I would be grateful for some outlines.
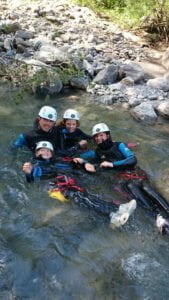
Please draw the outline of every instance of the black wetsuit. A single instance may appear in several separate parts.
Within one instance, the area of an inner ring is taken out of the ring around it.
[[[59,126],[57,127],[58,133],[57,135],[58,139],[58,146],[55,153],[64,156],[72,156],[76,155],[81,152],[80,151],[81,149],[79,143],[82,140],[90,140],[92,137],[83,132],[81,129],[77,128],[76,128],[74,132],[70,133],[65,127]]]
[[[58,138],[58,134],[57,127],[55,126],[52,127],[50,131],[46,132],[39,128],[39,121],[40,120],[36,119],[33,126],[33,129],[28,132],[19,135],[19,136],[15,142],[13,144],[14,147],[17,148],[24,146],[26,146],[31,150],[34,152],[35,150],[36,144],[40,141],[49,141],[54,146],[54,150],[58,145],[57,144]]]
[[[85,153],[80,155],[81,159],[82,157],[85,163],[91,160],[98,164],[99,163],[103,161],[108,161],[113,163],[113,168],[124,169],[128,169],[132,168],[136,165],[137,161],[137,160],[134,154],[124,143],[111,141],[111,139],[109,139],[105,141],[98,145],[95,151],[91,150]]]

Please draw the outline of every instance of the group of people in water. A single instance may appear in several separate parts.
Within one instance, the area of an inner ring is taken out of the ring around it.
[[[74,201],[82,206],[91,208],[98,212],[106,214],[110,216],[112,224],[119,224],[119,226],[125,223],[136,207],[136,203],[148,209],[152,210],[152,214],[156,216],[156,224],[162,234],[169,233],[169,223],[165,218],[169,213],[169,204],[160,194],[155,191],[149,183],[147,176],[144,171],[140,170],[137,166],[137,160],[135,154],[125,143],[113,141],[109,127],[104,123],[100,123],[93,125],[92,134],[88,135],[79,128],[80,124],[80,117],[78,112],[73,109],[68,109],[64,112],[62,120],[58,122],[56,109],[50,106],[43,106],[40,110],[38,116],[34,122],[32,131],[27,132],[20,135],[12,145],[16,148],[26,146],[34,153],[34,162],[25,162],[23,166],[23,171],[28,182],[32,182],[38,179],[57,177],[59,168],[62,169],[62,174],[64,174],[64,169],[69,168],[71,163],[72,167],[81,166],[86,171],[91,173],[96,172],[96,168],[107,169],[112,169],[121,173],[125,183],[125,189],[129,192],[130,198],[128,202],[120,205],[102,200],[96,197],[86,194],[79,189],[71,188],[70,180],[68,182],[69,189],[64,189],[65,194]],[[88,145],[90,140],[95,143],[95,149],[89,149]],[[65,184],[62,181],[62,186]]]

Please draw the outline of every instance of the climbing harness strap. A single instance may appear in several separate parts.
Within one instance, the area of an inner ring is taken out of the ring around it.
[[[126,180],[130,180],[137,179],[145,180],[148,179],[147,174],[143,171],[141,170],[137,171],[133,170],[131,171],[125,170],[127,171],[121,172],[119,173],[118,177],[123,178]]]
[[[60,175],[56,177],[54,182],[53,182],[50,184],[55,186],[57,187],[51,190],[54,191],[62,191],[60,192],[70,190],[84,192],[85,189],[77,185],[76,180],[73,178],[69,177],[65,175]]]

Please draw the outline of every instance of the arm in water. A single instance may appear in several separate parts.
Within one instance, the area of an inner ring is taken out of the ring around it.
[[[84,165],[85,170],[89,172],[96,172],[94,165],[89,162],[90,159],[96,159],[97,157],[97,156],[94,150],[89,150],[84,153],[80,154],[79,157],[73,159],[73,161],[74,163]]]
[[[13,142],[12,147],[13,148],[19,148],[25,146],[27,146],[27,141],[24,135],[22,134],[20,134],[16,140],[16,141]]]
[[[118,151],[121,153],[124,158],[122,159],[117,160],[110,162],[112,161],[108,161],[105,159],[102,163],[101,161],[100,167],[103,168],[123,168],[130,167],[134,166],[137,162],[137,160],[133,152],[123,143],[119,143],[118,147]],[[80,157],[73,160],[75,163],[84,164],[85,169],[90,172],[94,172],[96,171],[94,165],[90,163],[89,162],[90,159],[94,159],[97,161],[99,161],[99,159],[95,151],[91,150],[90,150],[85,153],[80,155]]]

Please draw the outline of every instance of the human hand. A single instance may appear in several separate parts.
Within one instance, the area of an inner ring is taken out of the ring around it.
[[[112,168],[113,168],[113,163],[107,161],[103,161],[100,165],[101,168],[107,168],[105,167]]]
[[[27,174],[31,174],[33,167],[31,163],[30,162],[26,162],[25,164],[24,162],[23,169],[22,167],[23,172]]]
[[[83,164],[83,162],[84,162],[82,158],[73,158],[73,162],[76,163]]]
[[[95,165],[93,165],[90,163],[86,163],[85,166],[86,171],[94,173],[95,171],[96,173],[96,170],[94,166]]]

